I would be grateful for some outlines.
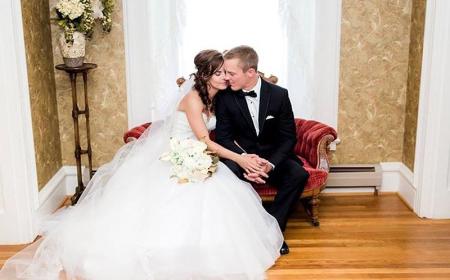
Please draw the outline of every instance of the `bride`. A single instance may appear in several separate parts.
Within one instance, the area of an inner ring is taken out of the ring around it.
[[[173,114],[164,121],[154,123],[138,140],[124,146],[117,152],[113,160],[99,169],[88,185],[76,206],[65,208],[52,215],[41,227],[42,238],[8,260],[0,273],[0,279],[32,279],[135,280],[238,279],[264,279],[266,270],[273,265],[278,257],[283,238],[276,219],[265,211],[257,194],[249,184],[237,178],[224,164],[220,163],[217,172],[203,182],[179,184],[171,176],[171,163],[159,161],[160,154],[169,150],[169,137],[204,139],[209,149],[218,153],[220,157],[231,159],[250,172],[257,172],[260,168],[261,159],[254,155],[240,155],[226,149],[209,139],[209,131],[215,128],[215,96],[218,91],[227,87],[221,53],[214,50],[205,50],[196,55],[194,61],[197,71],[191,80],[185,82],[185,94],[178,103],[173,105]]]

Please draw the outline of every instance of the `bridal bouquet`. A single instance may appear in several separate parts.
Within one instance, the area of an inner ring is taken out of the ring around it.
[[[178,178],[178,183],[197,182],[202,181],[211,176],[216,171],[219,158],[216,154],[207,150],[207,145],[203,142],[191,139],[185,139],[181,140],[176,138],[171,138],[170,143],[170,151],[163,154],[160,158],[163,161],[171,162],[173,175],[171,176]]]

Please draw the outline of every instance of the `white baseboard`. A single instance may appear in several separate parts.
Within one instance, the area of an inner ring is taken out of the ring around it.
[[[398,193],[399,195],[408,205],[412,209],[414,209],[414,200],[416,192],[416,188],[413,182],[413,172],[404,164],[400,162],[386,162],[381,164],[383,172],[383,177],[382,188],[386,189],[390,189]]]
[[[380,163],[382,171],[382,180],[381,191],[396,192],[398,192],[400,183],[400,177],[401,179],[400,173],[401,165],[403,165],[403,163],[399,162],[383,162],[381,163]]]
[[[39,223],[43,219],[58,209],[64,201],[67,196],[74,194],[77,183],[76,166],[63,166],[58,171],[39,192],[39,207],[36,213],[36,222]],[[86,176],[88,173],[88,168],[82,167],[83,178],[83,182],[87,183]]]
[[[39,193],[39,207],[37,211],[37,222],[41,221],[44,217],[54,212],[59,207],[66,197],[75,193],[75,188],[77,184],[76,166],[63,166],[49,181]],[[380,164],[382,171],[382,184],[378,191],[383,192],[397,192],[405,202],[414,210],[414,200],[416,192],[413,182],[413,172],[401,162],[385,162]],[[347,188],[329,188],[324,190],[323,193],[374,193],[374,188],[367,187],[363,188],[345,187]],[[86,186],[88,174],[88,169],[82,166],[83,180]]]
[[[413,183],[413,172],[405,165],[401,162],[380,162],[382,173],[382,183],[379,189],[380,192],[395,192],[399,194],[405,202],[413,209],[414,205],[414,200],[416,189]],[[347,187],[345,188],[333,188],[325,189],[323,193],[373,193],[375,189],[367,187],[363,188],[357,188]]]
[[[416,186],[414,184],[414,174],[406,165],[402,164],[400,168],[400,181],[398,193],[402,198],[409,206],[411,209],[415,209],[415,198],[417,190]]]

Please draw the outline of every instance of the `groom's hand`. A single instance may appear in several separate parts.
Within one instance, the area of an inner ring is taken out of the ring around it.
[[[264,166],[262,167],[262,171],[267,174],[273,170],[273,166],[266,160],[266,162]]]
[[[266,174],[265,178],[269,177],[266,175],[270,173],[269,172],[273,170],[273,165],[267,160],[258,156],[259,155],[248,155],[255,157],[257,161],[261,171]]]
[[[238,157],[237,157],[236,161],[238,164],[247,174],[250,173],[262,171],[264,167],[264,163],[262,163],[260,157],[254,154],[242,154]]]
[[[245,178],[249,181],[254,182],[258,184],[264,184],[265,182],[265,178],[269,178],[268,177],[267,173],[266,173],[262,171],[258,171],[258,172],[245,173],[243,174]]]
[[[262,158],[256,154],[245,154],[245,156],[255,159],[260,167],[263,168],[265,165],[269,163],[270,162],[263,158]]]

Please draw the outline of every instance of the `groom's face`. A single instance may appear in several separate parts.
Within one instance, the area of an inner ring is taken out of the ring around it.
[[[237,90],[246,89],[247,85],[250,83],[252,75],[248,72],[253,69],[250,69],[248,71],[244,72],[241,66],[240,60],[238,58],[235,58],[231,59],[226,59],[224,62],[224,66],[226,74],[225,76],[227,81],[228,81],[232,89],[236,91]]]

